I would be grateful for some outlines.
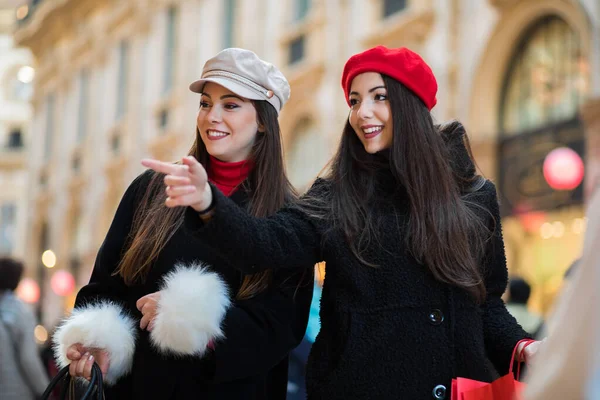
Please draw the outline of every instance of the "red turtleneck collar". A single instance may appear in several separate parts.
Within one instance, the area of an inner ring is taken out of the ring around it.
[[[234,193],[237,188],[248,176],[252,168],[252,163],[248,161],[243,161],[230,163],[221,161],[210,155],[210,164],[208,170],[208,179],[214,184],[227,196],[229,196]]]

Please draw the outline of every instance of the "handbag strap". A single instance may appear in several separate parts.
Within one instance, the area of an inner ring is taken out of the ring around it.
[[[104,396],[103,381],[103,375],[101,370],[98,364],[94,363],[92,367],[92,371],[96,371],[95,372],[98,378],[96,384],[96,386],[97,400],[103,400]]]
[[[524,351],[526,347],[535,342],[535,340],[531,339],[523,339],[518,341],[513,350],[510,363],[509,369],[509,373],[512,374],[513,372],[513,368],[517,351],[521,343],[524,343],[523,350],[522,348],[520,353],[519,351],[519,357],[523,351]],[[520,374],[520,368],[521,362],[518,362],[516,374],[516,380],[519,380]]]
[[[96,400],[103,400],[104,396],[102,371],[95,361],[92,367],[91,379],[84,394],[80,400],[86,400],[92,396],[95,388],[96,392]],[[71,377],[69,373],[69,366],[67,365],[59,371],[57,375],[52,380],[41,397],[42,400],[47,400],[54,389],[62,379],[64,381],[65,388],[70,383]],[[62,399],[64,400],[66,397],[67,390],[62,390]]]

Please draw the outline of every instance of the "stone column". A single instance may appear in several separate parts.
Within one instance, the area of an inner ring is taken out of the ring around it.
[[[591,100],[582,106],[581,113],[584,125],[586,142],[586,158],[584,188],[584,196],[586,203],[595,188],[600,188],[600,97]]]

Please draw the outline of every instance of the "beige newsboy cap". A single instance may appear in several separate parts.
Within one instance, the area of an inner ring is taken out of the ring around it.
[[[256,54],[248,50],[237,48],[228,48],[220,52],[205,63],[200,80],[193,82],[190,86],[191,91],[200,93],[207,82],[213,82],[220,85],[242,97],[254,100],[264,100],[272,104],[278,113],[290,97],[290,86],[283,74],[273,65],[260,59]]]

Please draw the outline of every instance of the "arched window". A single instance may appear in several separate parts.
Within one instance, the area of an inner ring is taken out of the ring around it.
[[[329,159],[329,150],[326,138],[322,132],[318,130],[313,121],[306,117],[299,120],[296,124],[292,132],[293,135],[291,144],[286,153],[286,160],[288,176],[292,184],[300,190],[306,189],[306,186],[312,182],[323,168]]]
[[[500,109],[500,130],[504,136],[510,136],[569,119],[573,117],[584,100],[588,91],[589,63],[583,52],[581,41],[576,32],[563,20],[556,16],[547,16],[533,24],[525,33],[513,56],[505,77]]]

